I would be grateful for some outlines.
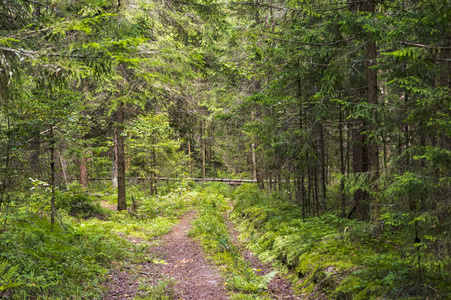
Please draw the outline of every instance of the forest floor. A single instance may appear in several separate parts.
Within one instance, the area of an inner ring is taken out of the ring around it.
[[[191,299],[206,300],[211,299],[219,300],[228,299],[228,293],[225,287],[224,281],[214,264],[208,260],[200,245],[188,235],[191,226],[191,222],[196,216],[196,211],[190,211],[181,217],[180,223],[173,227],[170,233],[151,241],[144,241],[140,239],[130,240],[135,243],[146,243],[150,245],[146,259],[135,261],[112,267],[104,285],[108,289],[103,299]],[[293,300],[301,298],[294,295],[289,283],[280,275],[276,275],[268,285],[267,295],[272,299],[286,299]],[[226,218],[228,228],[244,259],[253,267],[259,270],[260,274],[265,274],[273,271],[268,264],[263,264],[248,250],[237,239],[238,232],[234,229],[232,223]]]

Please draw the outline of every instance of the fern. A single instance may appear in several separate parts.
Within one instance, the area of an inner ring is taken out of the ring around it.
[[[4,292],[15,287],[17,287],[21,285],[18,280],[18,266],[16,266],[10,267],[9,263],[7,261],[3,261],[0,265],[0,292]]]

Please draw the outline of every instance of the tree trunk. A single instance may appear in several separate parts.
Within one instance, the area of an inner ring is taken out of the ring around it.
[[[256,142],[252,141],[251,146],[252,164],[252,168],[253,180],[257,181],[257,165],[256,156],[255,149],[256,151],[255,143]]]
[[[39,178],[41,174],[40,167],[40,149],[41,145],[40,136],[39,132],[35,132],[31,143],[31,147],[30,162],[31,172],[35,178]]]
[[[313,190],[313,182],[312,169],[311,164],[308,164],[307,168],[308,168],[307,172],[308,174],[307,178],[308,184],[308,193],[307,200],[308,212],[310,213],[312,212],[312,208]]]
[[[55,220],[55,144],[53,130],[53,125],[51,125],[50,130],[50,175],[51,197],[51,217],[52,231]]]
[[[8,115],[7,120],[7,141],[5,159],[3,171],[2,182],[0,190],[0,209],[3,204],[4,200],[4,197],[9,186],[10,177],[9,172],[10,161],[11,153],[10,148],[11,150],[11,138],[10,123],[10,119]]]
[[[154,146],[152,149],[152,191],[152,195],[157,195],[157,188],[156,186],[157,182],[157,178],[156,161],[156,153],[155,149],[156,145],[156,140],[154,136],[153,142]]]
[[[368,160],[371,183],[373,187],[370,199],[371,221],[375,222],[379,221],[380,211],[377,194],[378,190],[377,182],[379,177],[379,150],[376,138],[374,138],[369,142],[368,149]],[[366,56],[367,60],[366,65],[367,82],[368,88],[367,93],[367,102],[376,106],[378,103],[378,99],[377,92],[378,94],[377,79],[377,70],[373,68],[376,64],[376,43],[370,39],[367,44],[367,51]],[[367,0],[367,12],[374,13],[375,11],[375,0]],[[377,128],[377,124],[375,123],[371,125],[371,131],[376,132]],[[380,227],[377,225],[377,232],[375,231],[376,236],[380,234]],[[377,121],[377,107],[373,110],[376,115],[376,123]]]
[[[317,164],[315,161],[314,166],[313,172],[314,184],[314,196],[316,208],[316,213],[318,218],[319,216],[319,202],[318,187],[318,183],[317,176],[318,172],[317,168]]]
[[[60,162],[63,176],[67,190],[68,188],[69,190],[69,186],[67,178],[67,163],[65,159],[60,155],[59,156]]]
[[[88,189],[89,182],[88,169],[88,160],[87,153],[84,149],[80,161],[80,184],[84,189]]]
[[[345,171],[344,149],[343,140],[343,124],[341,107],[340,105],[339,118],[339,135],[340,155],[340,159],[341,173],[342,177],[340,181],[340,187],[341,209],[341,214],[344,219],[346,216],[346,197],[344,189],[345,187],[345,181],[344,177],[346,172]]]
[[[355,128],[353,128],[352,136],[353,140],[353,161],[353,173],[358,176],[362,176],[368,172],[367,153],[367,148],[365,144],[366,136],[363,132],[363,121],[360,119],[355,119],[354,122],[356,123]],[[359,189],[354,192],[354,205],[351,210],[348,214],[348,218],[351,218],[354,212],[356,213],[358,218],[362,220],[368,219],[368,211],[367,202],[368,196],[366,191]]]
[[[114,130],[113,143],[113,148],[112,167],[112,181],[111,183],[113,188],[117,188],[118,186],[118,179],[117,160],[118,147],[117,143],[118,139],[117,133],[117,129],[115,126]]]
[[[320,124],[320,148],[321,154],[320,158],[321,168],[321,174],[322,180],[321,184],[322,190],[322,205],[324,212],[327,211],[327,199],[326,180],[327,182],[326,175],[326,166],[324,139],[324,128],[322,124]]]
[[[187,145],[188,149],[188,156],[189,170],[189,174],[191,178],[192,176],[192,170],[191,153],[191,143],[189,135],[188,137]]]
[[[205,167],[206,161],[206,157],[205,153],[206,149],[205,138],[205,133],[204,122],[201,121],[200,128],[201,140],[200,138],[201,146],[201,158],[202,162],[201,166],[202,178],[205,178],[206,174],[206,165]]]
[[[117,210],[119,211],[126,210],[127,206],[126,201],[125,174],[125,157],[124,136],[122,135],[123,129],[124,120],[123,109],[123,102],[119,102],[117,109],[116,117],[117,127],[117,169],[118,177],[117,175],[118,185],[118,201]]]
[[[301,204],[302,218],[304,219],[306,215],[306,199],[305,182],[304,184],[305,178],[305,153],[300,157],[298,173],[299,178],[298,179],[298,183],[301,195]],[[299,110],[299,130],[302,134],[298,137],[299,139],[299,143],[300,147],[299,151],[301,151],[303,143],[302,133],[303,129],[303,120],[304,112],[302,104],[302,81],[300,73],[298,79],[298,88]],[[297,66],[300,68],[300,61]]]
[[[253,180],[257,181],[257,168],[256,149],[255,140],[256,139],[252,138],[251,147],[252,166],[252,168]],[[255,116],[254,111],[251,111],[251,121],[254,122],[255,120]]]
[[[209,131],[208,136],[209,136],[208,143],[208,162],[210,174],[212,174],[213,177],[215,173],[213,162],[212,164],[213,156],[213,146],[214,138],[213,131],[214,129],[213,122],[212,120],[209,127]]]

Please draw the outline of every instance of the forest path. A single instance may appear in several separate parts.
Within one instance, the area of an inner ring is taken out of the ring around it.
[[[180,299],[215,299],[219,300],[228,299],[226,293],[222,279],[217,270],[206,260],[205,255],[198,243],[188,236],[188,232],[191,227],[190,223],[196,215],[196,211],[191,211],[184,215],[179,224],[173,228],[170,234],[162,237],[160,245],[152,248],[153,252],[164,260],[168,264],[160,264],[158,271],[174,278],[178,282],[175,288]]]
[[[145,290],[153,286],[162,287],[164,295],[171,299],[187,299],[223,300],[228,299],[221,276],[217,270],[206,260],[205,255],[198,243],[187,235],[191,227],[190,223],[196,216],[196,211],[191,211],[182,216],[179,224],[173,227],[170,233],[153,241],[154,246],[150,249],[150,254],[154,259],[132,264],[122,269],[118,268],[112,269],[105,286],[110,289],[104,299],[133,299],[138,296],[146,296]]]

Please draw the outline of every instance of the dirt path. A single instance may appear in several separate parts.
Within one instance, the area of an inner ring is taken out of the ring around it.
[[[221,277],[216,269],[205,259],[205,255],[200,246],[187,235],[187,233],[191,227],[190,223],[197,213],[192,211],[184,215],[179,224],[174,227],[170,233],[151,243],[157,245],[151,248],[149,254],[153,259],[138,263],[134,263],[121,268],[114,268],[110,273],[106,286],[109,290],[103,299],[132,299],[138,296],[146,296],[145,292],[149,290],[151,286],[156,286],[164,280],[169,283],[168,278],[174,278],[176,283],[172,290],[170,287],[166,293],[172,299],[221,300],[228,299],[224,287]]]
[[[161,240],[162,244],[151,250],[163,258],[168,263],[159,265],[160,267],[159,271],[173,277],[179,282],[175,287],[178,292],[181,299],[209,299],[222,300],[227,298],[222,279],[217,270],[208,263],[200,246],[186,235],[190,228],[190,221],[194,218],[196,213],[192,211],[186,214],[182,219],[179,225],[173,228],[170,234],[165,236]]]
[[[255,269],[262,270],[256,273],[259,275],[264,275],[274,271],[270,264],[264,264],[248,249],[238,240],[239,233],[234,227],[229,218],[230,211],[228,211],[225,220],[228,231],[232,239],[232,241],[239,249],[241,255],[245,261],[246,261]],[[274,299],[298,300],[301,299],[299,296],[295,295],[291,287],[291,283],[284,278],[280,273],[277,273],[268,284],[268,289],[266,292]]]

